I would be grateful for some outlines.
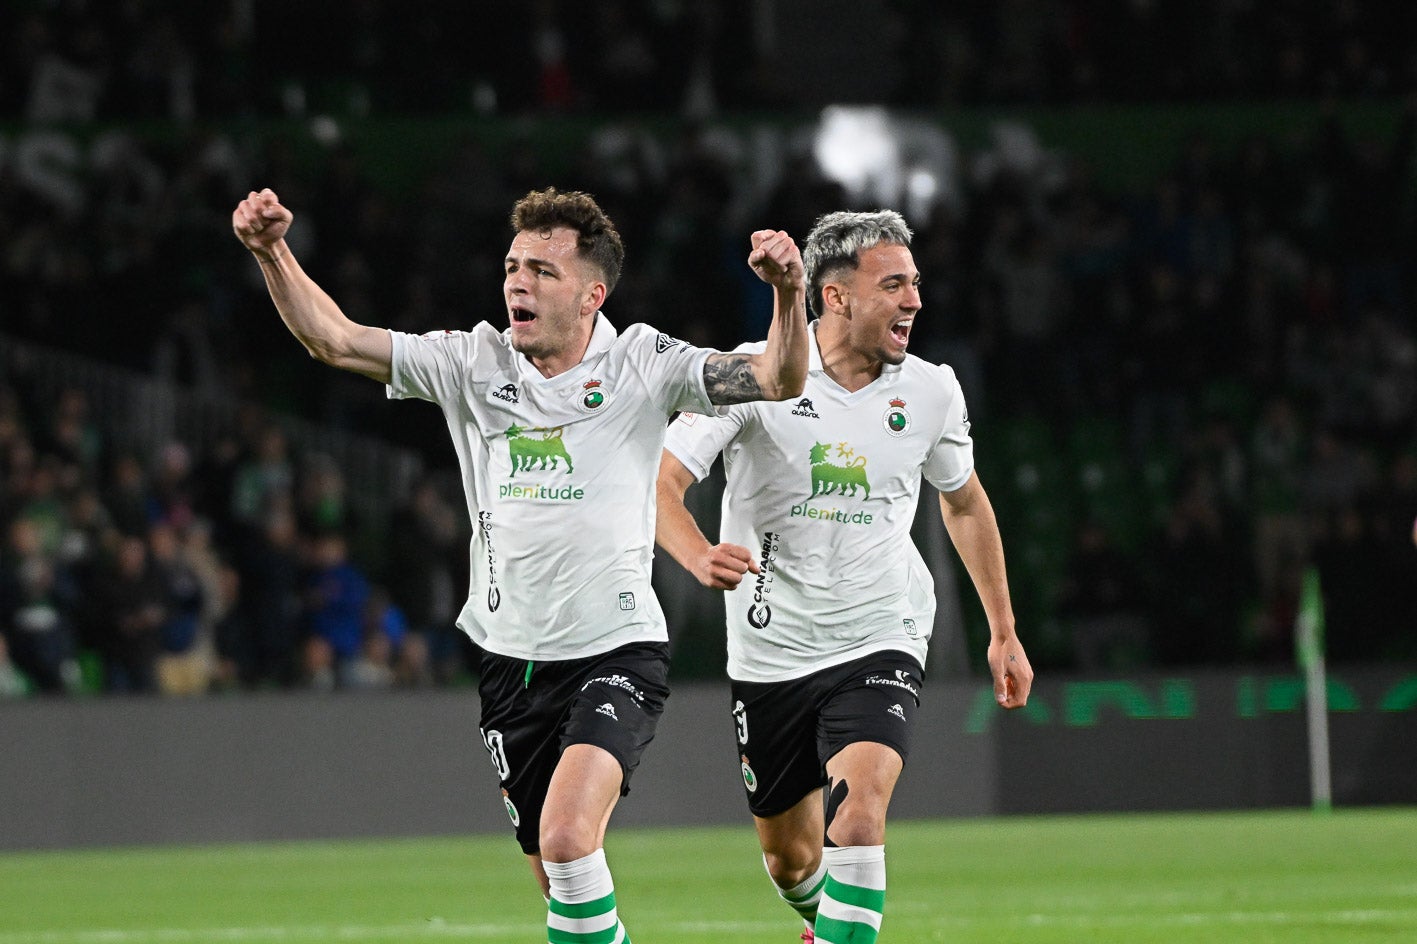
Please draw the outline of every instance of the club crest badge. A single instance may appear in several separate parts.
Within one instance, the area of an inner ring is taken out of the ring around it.
[[[584,384],[576,393],[575,405],[579,411],[588,415],[592,415],[602,412],[609,399],[609,392],[600,380],[592,379]]]
[[[886,431],[889,435],[896,437],[904,435],[908,430],[911,424],[911,416],[907,410],[905,401],[898,398],[892,398],[883,416],[883,424]]]

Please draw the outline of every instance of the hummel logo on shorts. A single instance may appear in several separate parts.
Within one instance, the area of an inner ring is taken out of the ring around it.
[[[902,720],[905,720],[905,715],[901,704],[897,703],[887,709],[887,713],[895,716]]]
[[[612,703],[605,703],[596,709],[597,713],[604,715],[618,721],[615,709]]]

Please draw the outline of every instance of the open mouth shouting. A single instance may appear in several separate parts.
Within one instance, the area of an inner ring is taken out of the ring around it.
[[[909,336],[913,322],[913,317],[907,317],[896,322],[891,326],[890,333],[892,338],[899,346],[903,348],[907,345]]]
[[[509,318],[511,325],[515,326],[520,325],[528,325],[537,319],[535,313],[526,308],[514,305],[509,308]]]

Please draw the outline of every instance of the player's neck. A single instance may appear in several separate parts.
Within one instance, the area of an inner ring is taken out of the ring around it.
[[[546,356],[538,356],[526,355],[527,359],[544,378],[550,379],[574,368],[583,361],[593,333],[594,317],[592,317],[587,328],[580,337],[563,350]]]
[[[535,357],[527,355],[527,359],[536,370],[546,379],[551,379],[577,366],[584,357],[584,348],[578,355],[554,355],[550,357]]]
[[[845,318],[835,317],[830,319],[822,319],[817,328],[816,337],[823,368],[828,377],[845,390],[855,392],[875,381],[881,375],[883,363],[850,347]]]

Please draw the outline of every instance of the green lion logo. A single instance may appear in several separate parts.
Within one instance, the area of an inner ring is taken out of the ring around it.
[[[562,438],[563,427],[525,429],[514,424],[506,430],[513,476],[519,471],[529,471],[534,467],[542,470],[558,468],[559,461],[565,459],[566,475],[573,472],[572,460],[565,448]],[[537,433],[542,435],[532,437],[527,433]]]
[[[864,490],[863,498],[869,498],[870,488],[866,473],[866,457],[859,455],[847,443],[843,442],[835,445],[836,455],[841,464],[830,462],[829,457],[833,448],[830,444],[816,443],[810,451],[809,460],[811,465],[812,497],[820,495],[830,495],[839,491],[844,496],[856,496],[858,489]]]

